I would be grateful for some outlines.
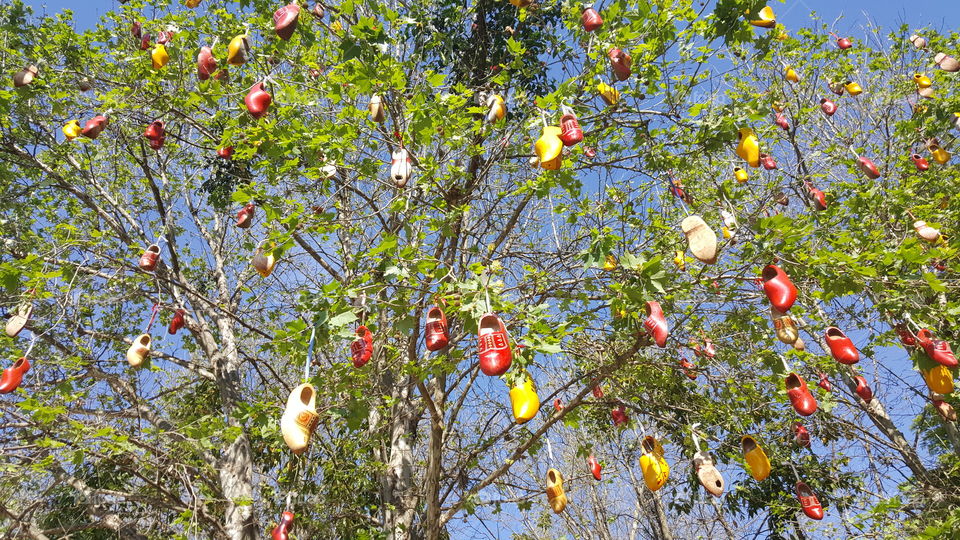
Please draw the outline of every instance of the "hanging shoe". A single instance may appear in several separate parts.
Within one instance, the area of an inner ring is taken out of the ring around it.
[[[148,272],[154,272],[158,264],[161,248],[156,244],[151,244],[145,251],[140,258],[138,264],[141,269]]]
[[[563,476],[557,469],[551,468],[547,471],[546,482],[546,492],[549,504],[553,511],[558,514],[564,511],[568,501],[563,489]]]
[[[506,108],[505,102],[502,96],[494,94],[488,97],[485,104],[488,110],[485,119],[488,123],[493,124],[504,118],[507,111]]]
[[[785,74],[785,78],[788,82],[795,83],[799,83],[799,77],[796,71],[791,67],[787,67]]]
[[[22,87],[31,84],[38,75],[38,69],[36,65],[31,65],[16,73],[13,77],[13,80],[15,87]]]
[[[601,386],[597,385],[593,387],[592,392],[593,396],[597,399],[602,399],[604,396]]]
[[[822,372],[818,372],[819,379],[818,386],[825,390],[827,392],[832,392],[832,386],[828,378],[827,374],[821,371]]]
[[[655,301],[647,301],[645,305],[645,309],[647,316],[643,324],[645,329],[659,347],[665,347],[669,332],[669,328],[661,307],[659,303]]]
[[[579,124],[576,116],[572,113],[563,114],[560,121],[561,127],[561,131],[560,138],[564,145],[568,147],[576,145],[583,140],[583,132]]]
[[[646,486],[652,491],[656,491],[663,487],[669,475],[669,467],[664,458],[664,451],[660,443],[653,436],[646,436],[641,443],[643,453],[640,457],[639,461]]]
[[[843,83],[837,82],[829,82],[828,87],[833,93],[839,96],[843,95],[845,87]]]
[[[735,178],[738,183],[747,183],[749,176],[746,170],[745,170],[740,167],[735,167],[734,172]]]
[[[399,148],[391,153],[391,178],[397,188],[404,188],[412,174],[412,160],[408,152],[405,148]]]
[[[744,457],[747,463],[747,470],[757,481],[761,481],[769,476],[771,469],[769,459],[764,451],[752,436],[747,435],[742,438],[741,444]]]
[[[836,37],[836,43],[839,49],[846,50],[852,47],[852,43],[850,39],[846,38]]]
[[[372,334],[363,324],[357,328],[356,332],[357,338],[351,343],[351,353],[353,364],[355,368],[361,368],[371,359],[373,351]]]
[[[5,333],[10,337],[16,337],[25,327],[29,321],[33,307],[31,303],[25,302],[18,305],[14,312],[7,321],[5,327]]]
[[[689,248],[691,252],[697,259],[706,264],[712,264],[716,263],[717,257],[717,236],[699,215],[692,215],[685,218],[681,223],[681,228],[687,239]]]
[[[809,390],[805,381],[800,376],[795,373],[790,373],[785,379],[786,393],[795,411],[802,416],[811,416],[817,409],[817,401]]]
[[[937,53],[934,58],[935,63],[943,70],[949,72],[955,72],[960,71],[960,62],[953,58],[943,53]]]
[[[532,379],[528,374],[524,374],[524,380],[510,389],[509,393],[514,417],[517,424],[523,424],[535,417],[539,410],[540,402]]]
[[[763,167],[767,170],[773,170],[777,169],[777,165],[775,160],[770,154],[761,153],[759,157],[760,162]]]
[[[148,358],[150,353],[151,339],[149,334],[144,333],[134,339],[126,353],[126,358],[129,365],[135,368],[140,367]]]
[[[934,408],[944,421],[949,422],[957,422],[957,415],[952,405],[944,400],[944,396],[935,392],[931,392],[930,397]]]
[[[217,68],[217,63],[210,47],[205,46],[201,48],[197,58],[197,76],[200,81],[206,81],[213,75]]]
[[[806,427],[801,422],[795,422],[793,426],[793,441],[796,446],[804,448],[809,448],[811,444],[810,439],[810,434]]]
[[[858,375],[854,377],[856,384],[855,392],[864,402],[869,403],[872,399],[873,395],[872,391],[868,385],[866,379],[862,376]]]
[[[907,328],[907,326],[901,323],[897,323],[894,327],[897,332],[902,344],[906,347],[912,347],[917,345],[917,339],[915,335]]]
[[[297,26],[299,14],[301,9],[299,5],[295,3],[291,3],[276,10],[273,15],[275,31],[280,39],[285,40],[289,40],[292,36]]]
[[[797,290],[785,272],[777,266],[772,264],[766,266],[762,272],[763,287],[766,294],[773,307],[781,312],[787,312],[795,302],[797,297]]]
[[[927,141],[926,145],[934,160],[939,164],[946,164],[949,160],[951,156],[939,143],[938,139],[934,138]]]
[[[776,338],[785,344],[792,345],[799,340],[799,330],[794,320],[789,316],[780,312],[775,308],[771,306],[771,315],[774,325]]]
[[[241,209],[237,212],[236,227],[243,229],[247,229],[251,227],[255,212],[255,204],[251,202],[248,203]]]
[[[593,477],[598,481],[602,480],[602,466],[595,457],[593,453],[591,453],[586,460],[587,466]]]
[[[271,534],[272,540],[288,540],[290,530],[292,529],[293,523],[295,517],[293,513],[289,511],[284,511],[280,521],[272,531]]]
[[[105,129],[108,124],[108,119],[102,115],[97,115],[88,121],[81,132],[81,134],[85,137],[93,140],[97,138],[101,132]]]
[[[914,153],[910,156],[918,171],[927,171],[929,168],[929,162],[924,158],[916,153]]]
[[[174,315],[171,320],[168,327],[168,332],[170,335],[174,335],[181,329],[185,326],[185,310],[181,308],[175,311]]]
[[[272,102],[272,96],[263,87],[263,81],[252,85],[244,99],[245,105],[250,115],[255,119],[259,119],[266,115]]]
[[[815,187],[810,186],[808,190],[808,195],[813,204],[815,210],[819,211],[823,211],[827,209],[827,203],[825,193],[821,190]]]
[[[939,241],[941,237],[939,230],[929,226],[925,221],[919,220],[913,223],[913,225],[916,232],[920,238],[930,243],[935,243]]]
[[[919,343],[929,358],[942,365],[948,368],[953,369],[958,366],[958,362],[948,342],[941,340],[933,339],[933,333],[928,329],[921,329],[916,336]]]
[[[449,340],[447,320],[445,314],[441,308],[435,305],[428,310],[425,326],[425,343],[427,350],[435,352],[440,350],[447,346]]]
[[[625,410],[624,405],[619,407],[611,410],[611,416],[615,427],[619,427],[627,423],[629,420]]]
[[[716,468],[712,456],[707,452],[699,451],[694,454],[693,465],[699,481],[704,488],[712,495],[716,497],[720,497],[724,490],[724,480],[721,473]]]
[[[618,81],[623,81],[629,78],[631,73],[632,60],[630,56],[618,48],[611,48],[607,54],[610,60],[612,69],[615,77]]]
[[[698,375],[695,370],[696,366],[685,358],[681,358],[679,364],[685,375],[691,380],[695,380]]]
[[[294,388],[288,398],[285,409],[280,421],[280,426],[284,441],[292,452],[297,455],[301,454],[307,449],[311,437],[319,422],[319,415],[316,410],[316,390],[310,383],[303,383]]]
[[[70,141],[76,138],[81,134],[82,130],[78,120],[72,119],[67,122],[62,128],[62,132],[68,141]]]
[[[563,408],[563,404],[560,398],[556,398],[553,404],[556,412],[562,412]]]
[[[776,19],[773,11],[770,6],[763,6],[754,18],[750,20],[750,24],[757,27],[768,28],[773,28],[776,24]]]
[[[825,331],[824,338],[835,360],[842,364],[849,365],[856,364],[860,358],[858,350],[849,338],[837,327],[828,327]]]
[[[738,144],[735,151],[738,156],[747,162],[749,166],[755,168],[760,166],[759,140],[753,130],[749,128],[740,128],[738,132]]]
[[[144,136],[150,143],[151,148],[155,149],[159,149],[162,145],[165,138],[165,125],[163,121],[157,120],[148,125],[144,132]]]
[[[583,29],[587,32],[592,32],[602,27],[603,22],[601,17],[597,11],[593,8],[592,3],[584,6],[581,19]]]
[[[563,143],[560,137],[561,131],[559,127],[553,126],[545,126],[542,131],[542,135],[535,143],[535,152],[542,168],[549,170],[554,170],[559,169],[562,159],[561,154],[563,147]]]
[[[824,516],[824,511],[818,499],[810,487],[805,483],[801,481],[796,483],[796,495],[801,504],[804,513],[810,518],[816,520],[821,520]]]
[[[385,108],[382,102],[382,99],[378,94],[372,95],[368,104],[368,112],[371,120],[377,123],[383,123],[385,120]]]
[[[910,35],[909,41],[917,48],[921,50],[927,48],[927,43],[926,39],[920,36],[916,35]]]
[[[228,46],[228,52],[227,61],[229,65],[234,65],[238,66],[247,62],[250,54],[250,46],[249,41],[246,35],[238,35],[231,40]]]
[[[831,100],[823,97],[820,101],[820,105],[822,112],[828,116],[833,116],[836,112],[838,108],[835,102]]]
[[[272,249],[266,250],[264,241],[258,246],[251,263],[257,272],[264,278],[269,277],[272,273],[276,264],[276,259]]]
[[[857,164],[861,171],[870,179],[878,179],[881,175],[876,165],[868,158],[862,156],[857,159]]]
[[[844,82],[844,88],[847,93],[852,96],[857,96],[863,92],[862,88],[857,82],[849,81]]]
[[[24,374],[30,369],[30,363],[26,357],[20,357],[11,367],[5,368],[0,379],[0,394],[5,394],[10,393],[17,389],[22,382]]]
[[[597,85],[597,89],[603,101],[609,106],[615,105],[619,102],[620,96],[619,91],[603,82],[602,82]]]
[[[158,43],[153,50],[151,54],[152,66],[153,69],[158,70],[166,66],[169,60],[169,56],[164,45],[162,43]]]
[[[512,361],[512,354],[508,336],[505,326],[499,317],[492,313],[484,314],[478,324],[478,335],[479,363],[481,371],[488,376],[499,376],[503,374],[510,368]]]

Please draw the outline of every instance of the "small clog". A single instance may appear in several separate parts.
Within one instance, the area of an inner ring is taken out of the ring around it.
[[[853,377],[856,384],[854,392],[865,402],[868,403],[872,400],[873,393],[866,380],[863,376],[858,375]]]
[[[611,416],[615,427],[619,427],[627,423],[629,420],[624,405],[619,407],[611,410]]]
[[[109,121],[104,115],[97,115],[87,121],[81,133],[85,137],[91,139],[96,139],[99,135],[107,126]]]
[[[802,416],[811,416],[817,409],[817,401],[809,390],[805,381],[800,376],[795,373],[790,373],[785,379],[785,384],[787,395],[795,411]]]
[[[201,47],[197,57],[197,76],[200,81],[206,81],[213,75],[217,68],[217,62],[210,47],[204,46]]]
[[[915,35],[910,35],[909,40],[916,48],[921,49],[925,49],[927,46],[927,40],[921,36]]]
[[[824,516],[824,511],[817,497],[810,487],[805,483],[801,481],[796,483],[796,494],[804,513],[810,518],[816,520],[822,520]]]
[[[402,188],[406,186],[412,174],[413,168],[412,159],[405,148],[398,148],[391,153],[391,179],[397,188]]]
[[[658,347],[665,347],[669,332],[669,328],[660,304],[656,301],[647,301],[645,304],[645,311],[647,316],[643,323],[643,326],[647,333],[653,338]]]
[[[288,540],[290,531],[292,528],[295,517],[293,513],[289,511],[283,511],[280,522],[273,528],[271,534],[271,540]]]
[[[681,223],[681,228],[687,239],[689,248],[692,254],[700,261],[707,264],[714,264],[717,260],[717,237],[713,230],[708,226],[700,216],[696,215],[692,215],[685,218]]]
[[[281,432],[285,443],[292,452],[298,455],[303,453],[309,445],[311,437],[317,426],[320,418],[316,410],[316,391],[311,383],[303,383],[294,388],[289,395],[280,423]]]
[[[856,96],[862,93],[863,91],[862,87],[856,82],[852,81],[846,81],[844,84],[844,89],[848,94],[852,96]]]
[[[740,167],[734,167],[734,176],[737,182],[742,184],[747,182],[749,177],[747,171]]]
[[[62,132],[68,141],[72,140],[76,138],[81,134],[82,130],[78,120],[72,119],[67,122],[62,128]]]
[[[375,94],[372,95],[368,104],[368,112],[371,120],[377,123],[383,123],[385,120],[385,108],[380,95]]]
[[[295,3],[291,3],[276,10],[273,15],[274,27],[275,31],[280,39],[285,40],[289,40],[292,36],[297,26],[301,7]]]
[[[371,359],[373,352],[372,334],[366,326],[362,325],[357,328],[356,332],[357,338],[351,344],[350,350],[353,364],[355,368],[361,368]]]
[[[770,28],[774,27],[776,24],[775,14],[770,6],[765,6],[759,10],[759,11],[754,18],[750,20],[750,24],[755,27]]]
[[[126,353],[126,358],[129,365],[136,368],[141,366],[148,358],[150,353],[151,339],[150,335],[145,333],[139,336],[133,340]]]
[[[610,61],[614,76],[619,81],[623,81],[629,78],[631,74],[632,58],[619,48],[610,48],[607,54]]]
[[[255,213],[255,203],[250,202],[240,209],[237,214],[236,225],[238,228],[247,229],[251,227]]]
[[[764,169],[769,170],[774,170],[778,168],[777,164],[774,158],[770,155],[762,152],[759,156],[760,163]]]
[[[33,306],[29,302],[25,302],[18,305],[14,312],[7,321],[5,325],[5,332],[8,337],[16,337],[24,329],[28,322],[32,313]]]
[[[788,82],[795,83],[799,83],[799,77],[796,71],[792,67],[788,67],[785,72],[785,78]]]
[[[811,444],[811,439],[809,431],[801,422],[794,422],[793,427],[793,441],[796,446],[803,448],[809,448]]]
[[[685,358],[681,358],[679,362],[678,362],[685,375],[691,380],[695,380],[698,375],[695,365]]]
[[[161,248],[156,244],[151,244],[144,252],[141,256],[138,262],[139,268],[148,272],[155,272],[159,259]]]
[[[255,270],[264,278],[269,277],[272,273],[276,264],[276,259],[272,249],[263,243],[258,247],[254,255],[251,263]]]
[[[587,32],[592,32],[602,27],[603,21],[601,17],[591,4],[585,5],[581,17],[582,28]]]
[[[597,85],[597,90],[604,102],[609,106],[616,105],[620,99],[620,92],[611,86],[602,82]]]
[[[30,65],[14,74],[13,79],[15,87],[22,87],[31,84],[38,75],[38,68],[34,65]]]
[[[762,272],[763,288],[769,300],[774,308],[781,312],[787,312],[795,302],[797,297],[797,290],[785,272],[777,266],[772,264],[765,267]]]
[[[707,492],[716,497],[720,497],[724,490],[724,480],[722,475],[716,468],[712,456],[707,452],[699,451],[694,454],[693,464],[698,480]]]
[[[833,93],[839,96],[843,95],[845,88],[843,83],[837,82],[829,82],[828,87]]]
[[[894,327],[902,344],[906,347],[913,347],[917,345],[917,338],[909,329],[905,324],[897,323]]]
[[[264,82],[259,82],[250,87],[247,94],[244,99],[244,103],[250,115],[255,119],[259,119],[267,115],[268,109],[272,102],[272,96],[264,88]]]
[[[790,345],[794,344],[799,338],[799,330],[794,320],[789,316],[783,313],[771,306],[771,318],[774,324],[775,334],[778,339],[783,343]]]
[[[511,402],[513,415],[517,424],[523,424],[535,417],[539,410],[540,406],[540,401],[538,396],[532,379],[528,374],[524,374],[523,380],[510,389],[509,394]]]
[[[487,376],[499,376],[503,374],[510,368],[512,361],[512,354],[506,329],[501,319],[493,313],[487,313],[481,317],[478,326],[478,344],[480,369]]]
[[[598,481],[602,480],[602,466],[592,453],[587,457],[586,461],[588,469],[594,478]]]
[[[435,352],[440,350],[447,346],[449,340],[447,320],[445,313],[440,307],[435,305],[428,310],[424,329],[426,349],[430,351]]]
[[[152,68],[156,70],[160,69],[166,66],[169,60],[169,56],[164,45],[159,42],[154,48],[151,54]]]
[[[488,110],[485,119],[488,123],[493,124],[505,117],[507,111],[503,97],[499,95],[493,94],[488,97],[486,101],[486,106]]]
[[[822,98],[820,101],[820,107],[823,113],[829,116],[833,116],[836,112],[838,108],[835,102],[827,98]]]
[[[30,369],[30,361],[25,357],[20,357],[11,367],[5,368],[0,379],[0,394],[5,394],[10,393],[17,389],[22,382],[24,374]]]
[[[828,327],[825,331],[824,338],[832,355],[836,361],[842,364],[849,365],[856,364],[860,358],[858,350],[851,340],[837,327]]]
[[[924,221],[918,219],[913,225],[916,232],[920,238],[930,243],[935,243],[939,241],[941,237],[941,235],[938,229],[931,227]]]
[[[818,386],[827,392],[832,392],[832,386],[826,373],[820,371],[818,374],[819,379]]]
[[[228,51],[227,60],[228,64],[238,66],[244,64],[249,60],[250,52],[250,46],[248,38],[246,35],[236,35],[230,42],[228,46]]]
[[[168,332],[170,335],[174,335],[181,329],[185,326],[185,310],[181,308],[176,310],[168,326]]]
[[[558,514],[564,511],[567,504],[568,500],[563,487],[563,476],[557,469],[551,468],[547,471],[546,482],[546,493],[548,498],[548,502],[552,510]]]
[[[652,491],[656,491],[663,487],[669,475],[669,466],[664,457],[664,451],[658,440],[651,436],[646,436],[641,443],[641,447],[643,452],[640,457],[639,462],[644,478],[646,486]]]
[[[939,164],[946,164],[952,155],[948,152],[940,145],[938,140],[934,138],[927,141],[926,145],[934,160]]]
[[[860,169],[868,178],[872,179],[876,179],[881,176],[878,168],[869,158],[861,156],[857,159],[857,164]]]
[[[762,447],[756,441],[752,436],[746,435],[742,437],[741,444],[743,455],[747,463],[747,470],[757,481],[761,481],[767,478],[771,471],[771,466],[768,458]]]
[[[924,158],[917,153],[913,153],[910,157],[918,171],[922,172],[929,170],[929,162]]]
[[[749,166],[755,168],[760,166],[760,160],[759,141],[753,130],[749,128],[740,128],[738,132],[738,144],[735,151],[740,158],[746,161]]]

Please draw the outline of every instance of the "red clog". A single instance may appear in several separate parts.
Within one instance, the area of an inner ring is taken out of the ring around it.
[[[577,144],[583,140],[583,132],[579,124],[576,115],[567,113],[563,115],[560,120],[561,128],[560,138],[564,145],[569,147]]]
[[[796,494],[805,514],[810,518],[816,520],[821,520],[824,516],[824,511],[818,499],[810,487],[805,483],[801,481],[796,483]]]
[[[917,334],[916,338],[928,357],[945,367],[952,369],[958,367],[958,362],[950,346],[946,341],[942,340],[933,339],[933,333],[928,329],[921,329]]]
[[[759,156],[760,164],[767,170],[772,170],[777,169],[777,164],[773,157],[769,154],[761,153]]]
[[[852,43],[850,39],[846,38],[837,38],[836,42],[838,47],[842,50],[848,49],[852,47]]]
[[[897,332],[902,344],[907,347],[912,347],[917,345],[917,337],[910,331],[906,325],[899,323],[895,325],[895,329]]]
[[[837,327],[828,327],[825,331],[824,337],[834,359],[841,364],[850,365],[857,363],[860,358],[858,350],[849,338]]]
[[[881,176],[879,171],[876,165],[868,158],[862,156],[858,158],[857,164],[860,169],[868,178],[872,179],[876,179]]]
[[[156,244],[151,244],[142,255],[138,263],[139,267],[145,271],[150,272],[155,271],[159,259],[161,248]]]
[[[144,137],[148,139],[150,147],[155,150],[158,150],[162,147],[165,140],[165,126],[164,122],[158,120],[151,123],[145,130]]]
[[[599,385],[595,385],[592,391],[594,397],[598,399],[602,399],[604,396],[602,389]]]
[[[298,19],[300,12],[300,6],[295,3],[291,3],[276,10],[273,16],[275,31],[280,39],[285,40],[289,40],[292,36],[297,26]]]
[[[135,21],[131,24],[130,31],[131,34],[135,39],[140,40],[142,37],[142,25],[139,21]]]
[[[141,35],[141,39],[140,48],[142,50],[146,50],[150,48],[151,42],[151,37],[149,33]]]
[[[587,465],[589,470],[595,479],[599,482],[602,478],[602,467],[599,463],[595,456],[591,453],[586,460]]]
[[[620,406],[619,408],[611,410],[611,415],[615,427],[618,427],[628,422],[628,417],[625,410],[625,406]]]
[[[235,150],[233,146],[229,146],[217,149],[217,155],[222,159],[227,160],[231,160]]]
[[[487,313],[481,319],[478,326],[479,363],[481,371],[488,376],[499,376],[503,374],[510,368],[512,361],[512,353],[507,332],[503,323],[494,313]]]
[[[197,58],[197,76],[200,81],[206,81],[213,75],[217,68],[217,62],[210,47],[205,46],[201,48]]]
[[[835,102],[827,98],[822,98],[820,101],[820,105],[822,112],[828,116],[831,116],[836,113],[838,107]]]
[[[371,359],[373,350],[372,339],[372,335],[366,326],[361,325],[357,328],[356,333],[358,337],[351,343],[351,354],[354,367],[359,368],[365,365]]]
[[[181,308],[176,310],[169,324],[168,329],[168,333],[172,335],[176,334],[178,330],[182,329],[185,325],[185,317],[184,319],[185,310]]]
[[[818,386],[825,390],[827,392],[832,392],[832,386],[828,378],[827,374],[823,372],[818,372],[819,378]]]
[[[30,368],[30,363],[26,357],[21,357],[10,367],[5,369],[0,377],[0,394],[4,394],[12,392],[18,388],[22,381],[24,375]]]
[[[165,45],[171,42],[173,36],[173,32],[169,31],[159,31],[157,37],[157,43],[161,45]]]
[[[814,208],[819,211],[827,210],[827,203],[825,193],[817,188],[809,185],[808,190],[808,194],[810,198],[814,205]]]
[[[581,19],[583,29],[587,32],[593,32],[601,27],[603,23],[602,19],[598,12],[594,9],[592,5],[586,5],[584,8]]]
[[[96,139],[99,135],[106,127],[108,123],[108,119],[102,115],[98,115],[86,122],[84,129],[81,130],[81,134],[85,137],[92,139]]]
[[[799,422],[795,422],[793,426],[793,443],[799,447],[810,448],[810,434],[806,427]]]
[[[244,100],[246,106],[250,115],[255,119],[259,119],[266,115],[269,107],[272,102],[272,98],[270,94],[264,90],[262,81],[253,85],[249,90]]]
[[[790,125],[784,114],[781,112],[777,112],[775,118],[775,124],[782,129],[786,131],[790,130]]]
[[[251,227],[255,212],[255,204],[251,202],[246,204],[243,208],[238,211],[237,215],[236,226],[242,229],[247,229]]]
[[[918,154],[915,153],[910,156],[916,167],[919,172],[927,171],[929,168],[929,162],[924,158]]]
[[[682,369],[687,377],[691,380],[695,380],[697,377],[696,366],[685,358],[681,358],[679,364]]]
[[[445,314],[441,308],[437,306],[433,306],[428,310],[425,328],[425,340],[426,348],[430,351],[437,351],[447,346],[449,340],[447,320]]]
[[[873,394],[871,389],[868,385],[866,379],[862,376],[858,375],[853,378],[856,383],[855,393],[865,402],[868,403],[872,400]]]
[[[618,48],[611,48],[607,53],[611,63],[615,77],[618,81],[623,81],[630,77],[632,61],[631,57]]]
[[[659,303],[655,301],[647,301],[645,307],[647,317],[642,325],[659,347],[665,347],[669,331],[667,323],[661,307]]]
[[[561,412],[563,409],[563,405],[561,399],[557,398],[556,398],[553,404],[554,407],[557,412]]]
[[[808,388],[806,383],[800,376],[795,373],[790,373],[785,380],[785,384],[788,396],[796,412],[802,416],[808,416],[817,411],[817,404],[816,400]]]
[[[763,288],[769,300],[775,309],[781,312],[787,312],[790,308],[795,303],[797,295],[797,290],[784,271],[775,265],[767,265],[762,272]]]
[[[289,536],[288,536],[293,524],[294,518],[295,517],[293,513],[288,511],[284,511],[280,521],[272,531],[272,540],[288,540]]]

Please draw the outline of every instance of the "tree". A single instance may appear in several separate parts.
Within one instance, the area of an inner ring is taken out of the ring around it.
[[[520,8],[501,2],[404,4],[369,2],[302,8],[290,40],[280,39],[270,18],[279,5],[259,0],[196,5],[132,0],[87,32],[73,31],[69,13],[38,18],[19,1],[2,8],[5,74],[37,65],[32,83],[3,90],[2,172],[5,252],[0,261],[9,321],[21,306],[33,306],[25,332],[0,342],[6,359],[25,357],[33,364],[16,393],[2,399],[4,523],[13,534],[31,537],[260,538],[287,508],[295,512],[295,538],[443,538],[502,521],[518,534],[666,538],[757,531],[788,535],[949,531],[957,519],[956,424],[936,418],[922,378],[909,373],[894,325],[953,341],[953,165],[933,162],[921,173],[909,156],[936,137],[948,149],[957,82],[930,62],[956,38],[925,30],[927,50],[871,27],[847,50],[836,49],[825,24],[812,30],[754,29],[747,22],[763,4],[747,0],[719,1],[714,11],[693,1],[604,4],[602,29],[584,32],[580,6],[552,2]],[[775,342],[767,297],[754,283],[771,262],[780,265],[801,293],[787,315],[801,327],[807,350]],[[306,453],[293,454],[278,426],[288,397],[301,381],[316,388],[317,426]],[[507,324],[513,362],[501,381],[479,370],[475,343],[481,316],[493,312]],[[585,139],[567,150],[557,171],[528,163],[535,142],[566,110],[579,117]],[[712,452],[727,478],[727,495],[711,507],[683,463],[692,458],[694,433]],[[796,416],[782,389],[791,370],[814,385],[821,370],[834,383],[810,421]],[[680,223],[692,214],[716,231],[725,223],[716,265],[691,259]],[[647,434],[662,441],[674,470],[663,491],[649,491],[637,464]],[[753,434],[771,457],[772,474],[760,483],[739,472],[743,434]],[[541,411],[526,424],[513,420],[509,391],[528,375],[536,382]],[[778,169],[749,168],[734,152],[738,129],[751,127]],[[862,358],[856,367],[834,362],[822,335],[832,325],[852,336]],[[446,311],[450,344],[437,352],[424,349],[424,313],[434,304]],[[543,489],[549,466],[565,474],[569,511],[553,519]],[[821,525],[800,517],[794,483],[809,483],[831,516]],[[670,328],[668,346],[657,347],[644,327],[649,300],[662,305]],[[850,80],[866,91],[839,97],[832,117],[820,112],[829,82]],[[683,349],[710,339],[718,353],[696,359],[696,382],[677,363]],[[359,326],[369,329],[372,355],[360,368],[350,361]],[[915,235],[911,215],[945,231],[943,242],[928,244]],[[813,451],[792,447],[790,431],[798,419],[813,431]],[[122,355],[150,334],[149,363],[132,368]],[[65,137],[99,113],[107,119],[97,137]],[[913,348],[918,368],[952,381],[953,373]],[[633,59],[622,82],[609,72],[615,48]],[[924,70],[940,98],[920,98],[912,74]],[[592,451],[607,466],[597,485],[582,463]],[[856,161],[863,155],[879,165],[880,178],[867,178]],[[246,64],[227,66],[227,56],[243,49],[241,34],[250,45]],[[155,270],[137,262],[150,245],[160,248]],[[611,409],[621,407],[634,429],[611,425]],[[487,121],[495,96],[505,100],[507,115]],[[874,391],[868,404],[855,391],[860,373]],[[773,102],[782,102],[787,129],[774,125]],[[620,93],[608,104],[598,96],[601,81]],[[173,335],[164,329],[179,312],[185,327]],[[218,67],[195,64],[207,46]],[[734,165],[750,171],[746,184],[734,180]],[[788,66],[800,75],[797,83],[782,80]],[[393,177],[406,160],[413,175]],[[928,444],[910,442],[909,429]]]

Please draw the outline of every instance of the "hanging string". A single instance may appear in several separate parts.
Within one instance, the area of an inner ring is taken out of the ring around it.
[[[548,455],[548,463],[550,467],[553,467],[555,463],[554,455],[553,455],[551,442],[549,437],[545,437],[547,445]]]
[[[31,338],[28,347],[22,356],[25,357],[29,357],[29,355],[33,348],[38,338],[37,334],[33,333],[31,333]]]
[[[700,423],[694,423],[691,427],[691,433],[696,452],[700,452],[701,449],[700,440],[696,430],[700,425]]]
[[[155,303],[152,308],[151,312],[151,316],[148,323],[145,328],[143,332],[145,334],[149,334],[151,328],[156,318],[159,311],[159,303]]]
[[[317,325],[313,325],[311,329],[311,334],[308,347],[304,369],[304,380],[309,382],[310,378],[310,369],[312,362],[315,342],[316,326]]]

